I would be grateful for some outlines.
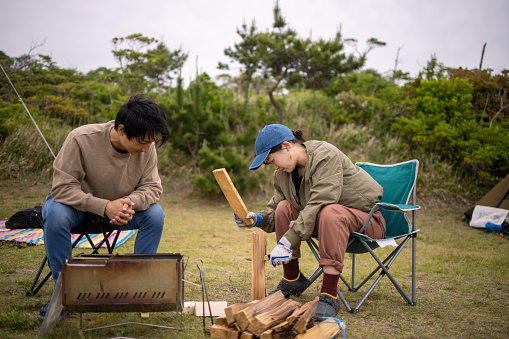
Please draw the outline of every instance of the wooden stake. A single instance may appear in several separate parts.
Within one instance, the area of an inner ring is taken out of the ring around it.
[[[263,231],[253,231],[252,234],[252,300],[260,300],[264,298],[266,294],[265,279],[265,271],[264,269],[265,265],[266,243],[266,233]]]
[[[244,219],[248,211],[243,201],[234,185],[227,172],[225,168],[213,170],[213,174],[231,207],[236,215],[244,221],[247,226],[251,226],[255,222],[251,219]]]

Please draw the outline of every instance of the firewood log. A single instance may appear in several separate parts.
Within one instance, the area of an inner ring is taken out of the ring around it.
[[[297,320],[305,313],[309,310],[312,309],[313,316],[316,309],[318,302],[318,297],[315,298],[315,299],[305,304],[301,307],[295,310],[287,319],[287,321],[291,324],[292,324]]]
[[[227,327],[222,325],[218,325],[214,324],[209,328],[210,334],[211,339],[238,339],[239,337],[239,332],[233,328],[231,327]]]
[[[255,335],[247,331],[243,331],[245,332],[240,333],[240,338],[238,339],[255,339],[256,337]]]
[[[226,317],[217,317],[214,322],[215,325],[219,325],[226,326],[228,327],[228,323],[227,322]]]
[[[256,335],[260,336],[266,330],[284,321],[294,310],[300,306],[299,302],[292,300],[286,300],[284,303],[277,307],[266,311],[255,316],[248,326],[248,330]]]
[[[233,315],[237,323],[240,327],[242,331],[245,331],[255,316],[259,314],[275,308],[283,304],[286,300],[282,292],[277,290],[277,292],[255,303],[251,304]]]
[[[237,303],[225,308],[225,314],[228,324],[232,324],[236,321],[234,317],[234,314],[247,307],[250,303]],[[254,303],[258,301],[256,301],[251,302]]]
[[[303,312],[295,323],[293,327],[294,331],[298,333],[303,333],[307,330],[309,326],[308,325],[310,321],[313,321],[312,318],[314,316],[318,303],[319,298],[317,296],[314,300],[309,302],[305,304],[302,308],[305,308],[305,311]]]
[[[265,331],[260,335],[260,339],[272,339],[273,336],[272,335],[273,330],[271,329],[269,329]]]

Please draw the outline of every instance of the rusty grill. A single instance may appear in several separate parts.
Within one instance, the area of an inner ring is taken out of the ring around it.
[[[178,254],[159,254],[145,255],[139,254],[121,255],[81,255],[66,261],[63,265],[62,276],[63,304],[67,310],[77,312],[129,312],[182,311],[184,290],[183,286],[184,270],[182,255]]]

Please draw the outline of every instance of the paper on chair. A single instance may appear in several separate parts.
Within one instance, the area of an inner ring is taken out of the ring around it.
[[[387,246],[391,246],[396,247],[398,246],[396,242],[393,238],[389,238],[391,239],[386,239],[376,240],[377,244],[382,248]]]

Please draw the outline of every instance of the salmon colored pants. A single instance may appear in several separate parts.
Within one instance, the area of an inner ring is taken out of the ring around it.
[[[332,204],[323,207],[318,214],[313,233],[313,237],[318,237],[319,245],[320,263],[320,267],[327,266],[331,266],[341,273],[343,272],[343,262],[350,234],[352,232],[358,231],[363,225],[369,214],[369,213],[337,204]],[[287,232],[291,221],[296,220],[299,215],[299,211],[286,200],[282,200],[278,205],[275,214],[275,225],[277,241]],[[376,211],[364,232],[368,236],[375,239],[384,239],[386,235],[386,223],[380,211]],[[293,257],[299,258],[301,256],[300,249],[301,242],[293,246]]]

